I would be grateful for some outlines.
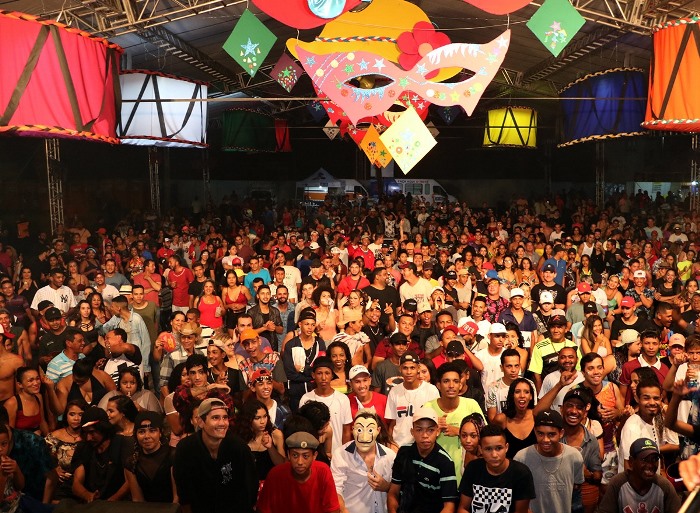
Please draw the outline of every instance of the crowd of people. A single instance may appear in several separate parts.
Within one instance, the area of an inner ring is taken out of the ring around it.
[[[0,512],[44,512],[60,504],[124,501],[180,504],[185,512],[336,513],[567,513],[678,512],[683,495],[682,481],[695,486],[700,448],[700,363],[699,216],[674,199],[617,193],[602,209],[579,197],[556,196],[547,201],[516,198],[502,211],[464,204],[433,204],[398,195],[368,206],[346,203],[253,211],[226,204],[222,211],[144,219],[134,215],[109,228],[76,221],[50,234],[3,240],[0,251]]]

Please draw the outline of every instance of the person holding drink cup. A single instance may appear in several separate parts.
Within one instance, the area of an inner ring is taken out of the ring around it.
[[[202,325],[217,329],[223,325],[223,321],[224,307],[220,298],[216,293],[216,288],[215,284],[211,279],[204,282],[202,295],[195,299],[194,307],[201,311],[200,320]]]

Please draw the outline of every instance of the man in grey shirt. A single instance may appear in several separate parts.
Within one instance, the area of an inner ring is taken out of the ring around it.
[[[539,413],[535,418],[535,432],[537,443],[518,452],[513,460],[526,464],[533,474],[536,496],[530,503],[530,510],[534,513],[572,513],[572,495],[574,490],[580,487],[584,480],[582,456],[575,448],[565,445],[560,441],[563,435],[563,419],[558,412],[551,410],[546,410]]]

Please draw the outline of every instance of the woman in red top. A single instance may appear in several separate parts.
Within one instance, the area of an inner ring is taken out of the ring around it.
[[[16,377],[19,393],[8,399],[4,405],[9,417],[9,424],[12,428],[34,432],[38,435],[45,436],[49,434],[48,425],[45,419],[42,400],[40,390],[42,381],[37,370],[27,367],[19,367],[16,372]]]
[[[200,321],[202,325],[217,329],[223,325],[223,318],[224,310],[221,298],[215,295],[215,283],[211,280],[205,280],[203,288],[203,292],[201,296],[195,299],[194,306],[200,310]]]
[[[248,302],[253,299],[248,288],[243,285],[241,279],[244,275],[240,269],[230,269],[226,274],[227,286],[223,287],[221,299],[226,310],[225,320],[226,326],[230,333],[235,329],[238,316],[245,312]]]

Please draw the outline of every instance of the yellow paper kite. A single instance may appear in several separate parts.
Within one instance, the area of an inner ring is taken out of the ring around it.
[[[436,145],[436,141],[413,107],[409,107],[380,137],[387,149],[405,175]]]

